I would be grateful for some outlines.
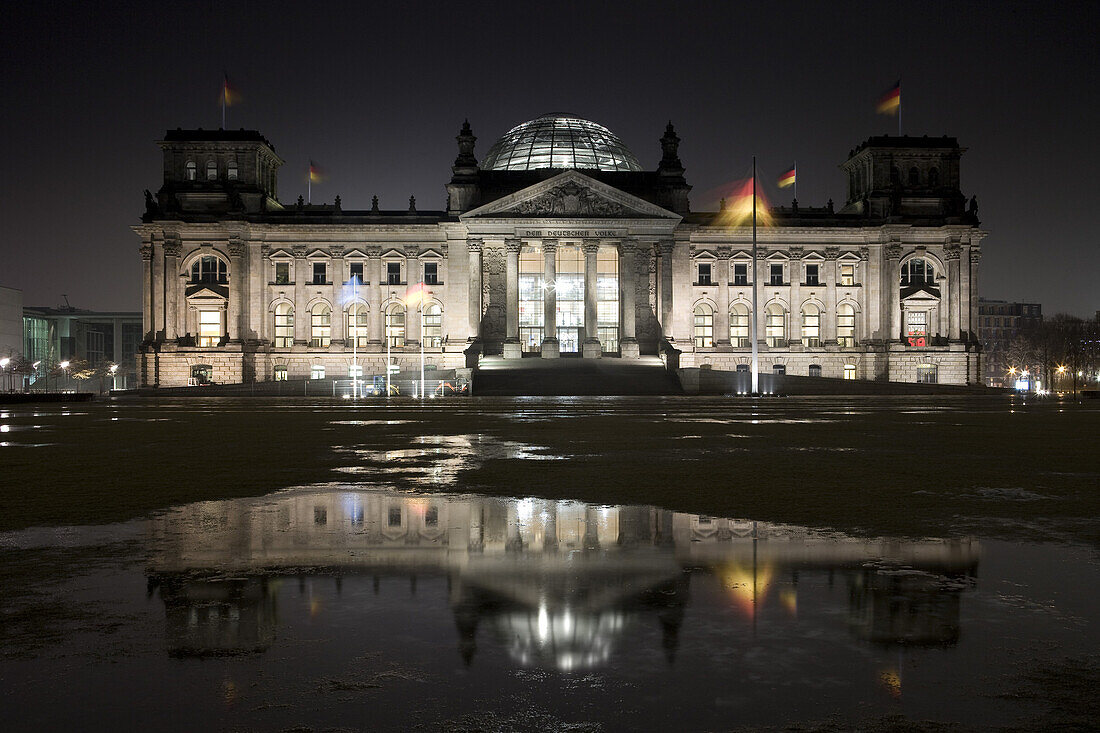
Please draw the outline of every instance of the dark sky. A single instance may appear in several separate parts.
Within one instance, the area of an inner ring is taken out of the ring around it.
[[[711,208],[701,194],[746,173],[755,152],[766,182],[794,159],[799,163],[799,199],[805,206],[845,200],[846,184],[837,165],[868,135],[895,132],[896,119],[874,114],[874,100],[900,76],[904,133],[956,136],[967,150],[962,171],[964,194],[977,194],[986,238],[980,287],[983,297],[1040,301],[1048,315],[1062,310],[1088,316],[1100,307],[1097,235],[1100,152],[1097,106],[1100,3],[918,2],[824,3],[564,2],[331,3],[261,2],[83,3],[5,2],[0,12],[3,99],[0,240],[0,284],[23,289],[27,305],[57,305],[65,292],[73,306],[140,311],[140,261],[137,238],[129,229],[143,212],[142,189],[161,185],[161,154],[155,143],[167,128],[220,126],[218,101],[223,68],[244,97],[230,112],[229,126],[259,129],[287,162],[280,175],[280,198],[288,203],[304,192],[307,160],[316,159],[329,176],[314,192],[315,202],[341,195],[344,209],[366,208],[376,192],[384,208],[404,208],[411,193],[422,210],[442,208],[459,125],[468,116],[477,137],[478,158],[509,127],[545,112],[569,112],[600,122],[618,134],[648,168],[656,167],[664,124],[675,121],[696,210]]]

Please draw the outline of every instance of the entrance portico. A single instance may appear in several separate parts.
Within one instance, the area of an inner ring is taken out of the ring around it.
[[[669,242],[681,216],[572,170],[461,215],[460,219],[467,229],[468,252],[483,251],[479,268],[472,256],[469,276],[471,292],[481,291],[484,296],[477,322],[477,337],[489,351],[498,349],[507,360],[527,355],[554,358],[568,355],[594,359],[608,354],[636,359],[641,352],[636,331],[639,290],[647,294],[653,290],[649,263],[660,243]]]

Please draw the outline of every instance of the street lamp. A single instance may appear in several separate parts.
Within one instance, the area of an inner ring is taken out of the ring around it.
[[[33,373],[34,377],[34,381],[37,382],[37,371],[42,362],[40,361],[35,361],[32,365]]]
[[[71,363],[67,361],[62,361],[59,365],[63,372],[63,377],[67,383],[67,369]]]
[[[112,390],[117,389],[116,375],[118,368],[118,364],[112,364],[109,368],[112,380]]]

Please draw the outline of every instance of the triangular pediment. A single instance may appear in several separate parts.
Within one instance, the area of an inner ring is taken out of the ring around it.
[[[938,302],[940,298],[938,289],[931,285],[915,285],[903,289],[900,299],[902,303],[913,304],[921,303],[921,304]]]
[[[568,171],[462,214],[460,220],[492,218],[529,219],[568,218],[601,219],[659,219],[679,221],[682,216],[608,185],[574,170]]]

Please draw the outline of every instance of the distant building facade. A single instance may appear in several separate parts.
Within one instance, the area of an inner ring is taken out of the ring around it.
[[[89,369],[102,369],[106,375],[111,364],[118,365],[114,375],[104,386],[121,389],[137,387],[137,359],[142,337],[142,315],[137,312],[98,312],[74,308],[24,307],[22,314],[22,352],[27,363],[41,362],[41,367],[28,377],[28,386],[35,388],[36,381],[61,362],[68,361]]]
[[[22,351],[23,330],[22,325],[23,294],[21,290],[8,287],[0,286],[0,358],[13,358],[21,355]]]
[[[1043,320],[1041,304],[1035,303],[1012,302],[979,298],[978,307],[978,338],[983,350],[985,367],[985,382],[989,387],[1014,386],[1006,382],[1009,365],[1007,359],[1012,342],[1021,332],[1042,326]]]
[[[728,224],[728,212],[690,212],[678,137],[670,124],[660,141],[662,156],[656,170],[643,170],[634,154],[604,126],[571,116],[551,115],[520,124],[493,144],[479,163],[474,153],[476,139],[467,124],[461,129],[444,210],[390,209],[345,210],[339,200],[320,206],[278,200],[276,149],[257,131],[170,130],[161,142],[165,175],[157,195],[147,193],[143,222],[134,227],[143,260],[142,385],[181,386],[197,380],[236,382],[351,375],[354,357],[364,374],[383,374],[389,357],[402,369],[415,369],[423,346],[429,364],[442,369],[474,365],[484,354],[514,359],[677,357],[679,366],[748,369],[752,321],[756,326],[763,372],[858,379],[979,383],[981,374],[976,305],[983,230],[960,188],[961,147],[954,138],[874,136],[852,151],[842,166],[850,182],[844,206],[772,208],[773,225],[760,228],[758,258],[753,262],[750,226]],[[758,287],[758,309],[750,298],[754,279]]]

